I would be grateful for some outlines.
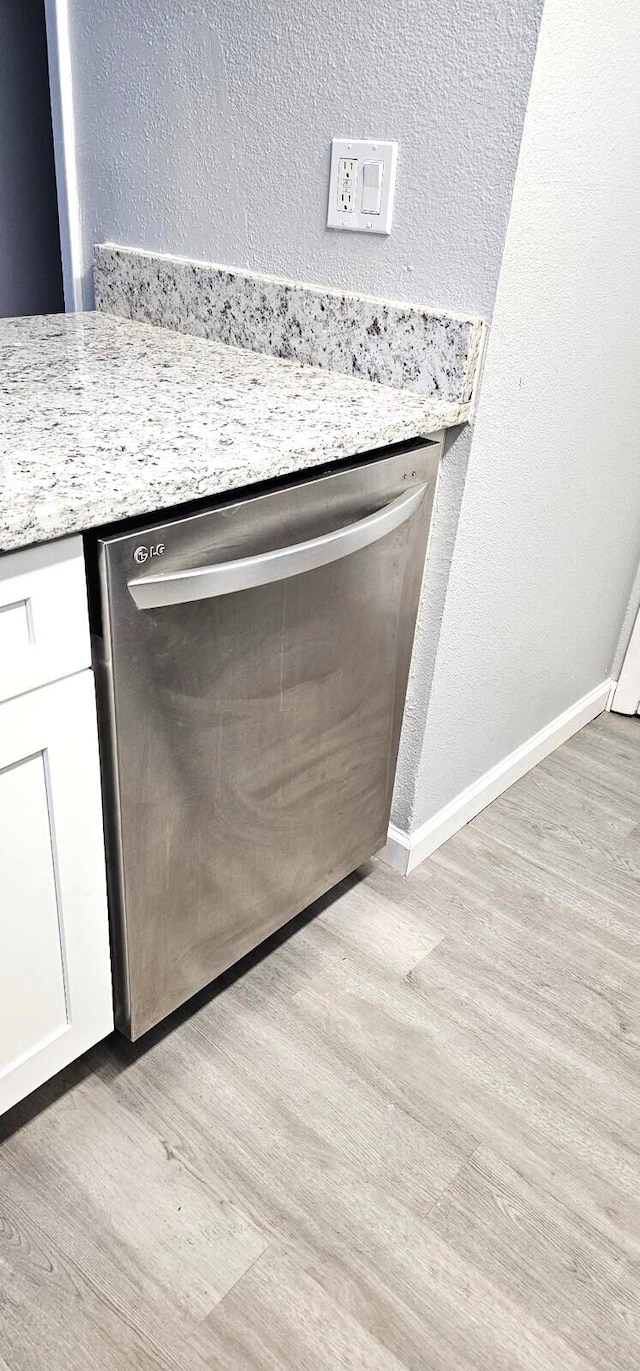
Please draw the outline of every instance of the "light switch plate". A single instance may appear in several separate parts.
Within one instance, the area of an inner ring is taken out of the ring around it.
[[[397,142],[353,138],[332,140],[327,227],[367,233],[388,235],[391,231],[398,148]],[[380,207],[377,213],[363,211],[363,168],[366,163],[379,163],[381,167]]]

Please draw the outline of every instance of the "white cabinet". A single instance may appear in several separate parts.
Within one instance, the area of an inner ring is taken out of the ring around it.
[[[0,1112],[4,1111],[112,1030],[113,1020],[95,697],[92,670],[87,669],[0,702]],[[29,600],[30,551],[23,553],[13,599],[5,592],[5,612],[0,607],[0,682],[18,677],[17,659],[38,655],[34,634],[15,633],[21,628],[20,606]],[[77,605],[72,598],[65,617],[63,604],[57,603],[72,650],[66,660],[75,666],[89,648],[84,598],[79,624],[74,616]],[[65,663],[58,646],[52,645],[48,659],[58,671]],[[59,580],[60,548],[53,548],[55,579]],[[73,561],[83,554],[77,540],[69,540],[76,545]],[[42,560],[39,548],[36,570],[42,576]],[[12,626],[10,620],[14,605],[19,607]],[[37,677],[42,680],[42,666],[38,662]],[[63,577],[69,583],[69,564]]]

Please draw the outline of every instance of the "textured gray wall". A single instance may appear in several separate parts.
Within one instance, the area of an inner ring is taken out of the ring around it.
[[[483,382],[452,560],[410,821],[413,830],[610,676],[640,554],[640,421],[637,398],[640,369],[640,257],[636,249],[640,233],[640,106],[636,82],[640,59],[640,12],[636,0],[621,0],[614,6],[585,5],[584,0],[546,0],[525,124]]]
[[[161,0],[109,0],[104,4],[70,0],[80,182],[87,269],[92,241],[108,240],[486,314],[492,309],[541,9],[543,0],[406,0],[400,5],[384,0],[300,0]],[[330,139],[345,134],[395,137],[401,144],[393,235],[387,240],[325,230]]]
[[[444,457],[440,468],[424,579],[400,744],[392,811],[392,822],[406,834],[424,820],[416,798],[431,770],[430,759],[424,748],[429,702],[432,691],[449,578],[472,441],[472,429],[467,426],[449,431],[446,436]]]
[[[50,115],[44,8],[42,0],[0,0],[0,317],[63,310],[59,238]]]

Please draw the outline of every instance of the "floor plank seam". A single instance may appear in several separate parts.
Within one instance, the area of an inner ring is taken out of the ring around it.
[[[431,1215],[436,1208],[446,1197],[451,1188],[457,1183],[464,1173],[473,1163],[475,1156],[482,1150],[483,1142],[478,1141],[472,1151],[461,1161],[460,1165],[447,1182],[443,1190],[435,1197],[426,1210],[421,1215],[423,1222],[428,1223]]]
[[[428,952],[420,956],[419,960],[406,970],[400,978],[403,984],[414,990],[416,989],[412,978],[415,974],[432,956],[434,952],[442,949],[444,944],[450,942],[451,938],[451,933],[444,933],[439,940]]]
[[[246,1278],[257,1264],[261,1262],[281,1240],[280,1236],[271,1239],[264,1248],[246,1267],[224,1293],[210,1308],[197,1323],[190,1338],[187,1340],[187,1344],[192,1340],[215,1311],[219,1310],[226,1300]]]

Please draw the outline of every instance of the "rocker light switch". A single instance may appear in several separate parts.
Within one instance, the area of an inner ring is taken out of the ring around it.
[[[383,163],[379,161],[369,161],[362,164],[362,213],[367,214],[379,215],[381,204],[382,182]]]

